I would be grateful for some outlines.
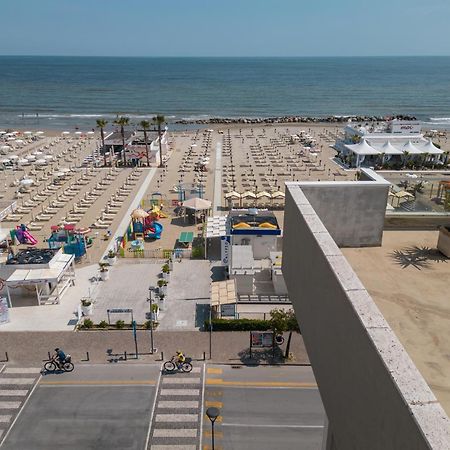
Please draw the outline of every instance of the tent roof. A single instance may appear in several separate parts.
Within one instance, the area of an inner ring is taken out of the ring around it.
[[[225,198],[240,198],[241,196],[238,192],[234,191],[233,191],[231,192],[230,192],[226,194],[225,193]]]
[[[188,209],[199,210],[203,210],[210,209],[212,204],[210,201],[198,197],[194,197],[183,202],[183,207],[187,208]]]
[[[282,192],[280,191],[276,191],[271,194],[272,199],[273,198],[284,198],[285,196],[286,195]]]
[[[380,149],[381,152],[387,155],[400,155],[404,153],[399,149],[396,147],[392,145],[390,141],[387,141]]]
[[[355,144],[349,144],[345,146],[347,148],[354,153],[360,155],[377,155],[381,152],[377,150],[370,145],[369,145],[365,139],[362,139],[359,143]]]
[[[428,140],[426,144],[422,147],[420,148],[424,153],[435,154],[442,154],[443,152],[442,150],[435,146],[431,140]]]
[[[241,194],[242,199],[243,198],[256,198],[256,194],[254,192],[250,191],[247,191]]]
[[[272,195],[268,192],[266,191],[261,191],[256,194],[256,197],[259,198],[265,197],[270,198],[271,196]]]
[[[402,147],[402,151],[404,152],[406,151],[411,154],[422,154],[423,152],[422,150],[417,147],[410,141],[409,141]]]

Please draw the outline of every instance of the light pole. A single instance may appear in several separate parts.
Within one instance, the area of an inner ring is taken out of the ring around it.
[[[206,410],[206,414],[211,422],[212,428],[212,450],[216,449],[215,448],[214,431],[214,424],[216,420],[220,414],[220,410],[218,408],[214,407],[210,407]]]
[[[146,300],[149,302],[150,314],[150,334],[151,348],[150,350],[152,355],[157,350],[154,348],[153,331],[153,313],[152,308],[153,304],[152,301],[152,293],[155,289],[155,287],[151,286],[149,288],[149,298]]]

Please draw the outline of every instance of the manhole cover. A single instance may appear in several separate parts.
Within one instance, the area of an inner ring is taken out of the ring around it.
[[[187,321],[185,320],[179,320],[176,322],[176,326],[179,327],[187,326]]]

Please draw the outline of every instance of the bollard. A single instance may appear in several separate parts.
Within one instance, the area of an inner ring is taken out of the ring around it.
[[[48,360],[51,360],[51,354],[52,353],[48,352]]]
[[[164,354],[162,350],[161,352],[161,361],[165,360],[164,359]]]
[[[206,352],[203,352],[203,361],[206,361]]]
[[[5,351],[5,358],[4,360],[0,360],[0,362],[9,362],[9,359],[8,352]]]
[[[128,352],[124,351],[124,360],[127,361],[127,353]]]

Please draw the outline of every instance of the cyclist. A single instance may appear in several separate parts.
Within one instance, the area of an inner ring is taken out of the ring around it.
[[[62,349],[56,348],[55,349],[55,354],[53,357],[54,359],[59,365],[61,367],[63,363],[64,363],[66,359],[66,355]]]
[[[182,351],[178,350],[176,353],[177,361],[179,364],[184,363],[186,359]]]

